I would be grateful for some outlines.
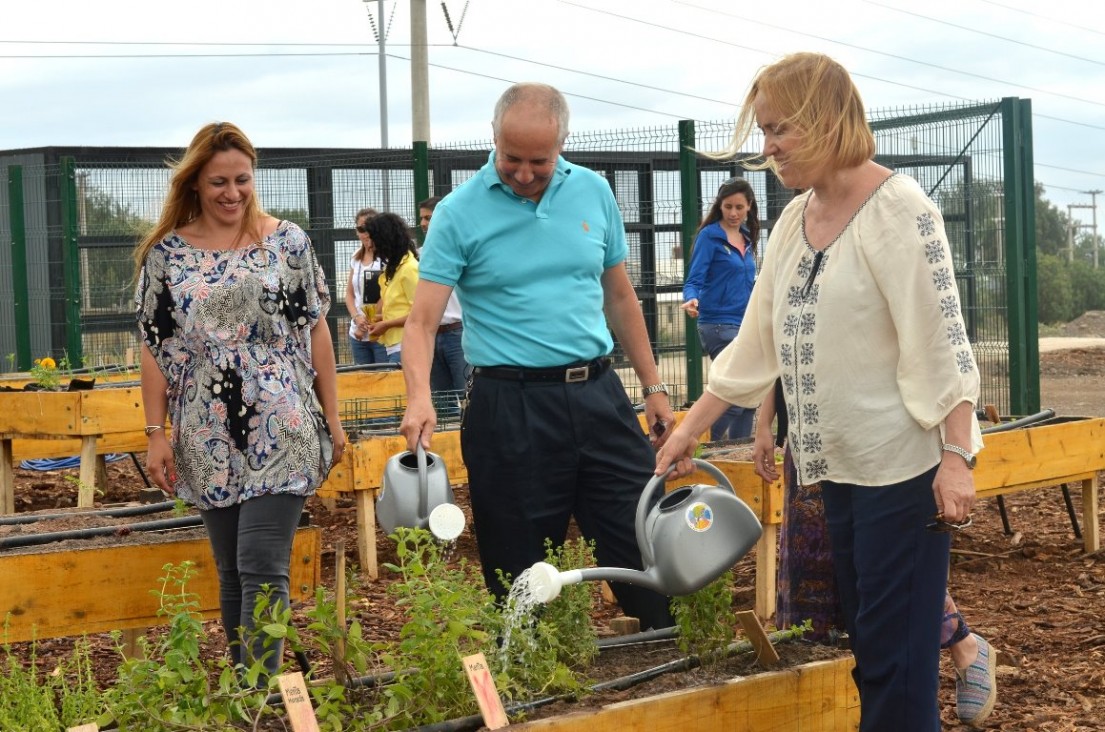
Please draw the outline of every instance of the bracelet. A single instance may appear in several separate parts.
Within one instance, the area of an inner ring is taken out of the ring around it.
[[[164,430],[164,425],[147,425],[144,429],[146,437],[148,437],[158,430]]]
[[[668,388],[663,382],[656,384],[643,387],[643,395],[647,397],[657,393],[662,393],[666,395],[668,394]]]

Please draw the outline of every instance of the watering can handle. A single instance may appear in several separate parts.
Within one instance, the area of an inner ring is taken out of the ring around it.
[[[419,483],[418,514],[420,518],[428,517],[428,472],[427,457],[425,449],[420,438],[417,443],[416,454]]]
[[[635,532],[645,571],[652,566],[654,559],[651,545],[645,539],[645,525],[654,494],[659,490],[663,491],[666,481],[677,465],[673,463],[663,475],[653,475],[643,490],[638,503],[635,524]],[[691,458],[694,465],[700,470],[709,474],[718,481],[719,485],[729,489],[735,493],[732,485],[724,473],[710,462],[696,458]]]

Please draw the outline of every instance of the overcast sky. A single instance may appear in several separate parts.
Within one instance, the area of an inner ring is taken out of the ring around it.
[[[730,120],[756,69],[788,52],[814,49],[834,56],[852,72],[870,110],[1013,97],[1032,99],[1036,177],[1056,205],[1091,203],[1087,190],[1105,189],[1105,9],[1086,0],[793,0],[777,3],[739,3],[732,0],[468,0],[446,0],[453,28],[447,26],[441,2],[427,2],[432,144],[489,139],[491,107],[509,82],[539,79],[568,93],[575,132],[671,125],[680,119]],[[391,146],[410,146],[410,0],[387,0],[382,23],[377,0],[80,0],[4,1],[0,7],[0,150],[57,145],[184,146],[198,127],[214,119],[236,121],[259,147],[378,147],[381,140],[378,47],[371,23],[389,28],[386,38],[388,136]],[[1098,229],[1105,231],[1105,195],[1099,195]],[[1089,208],[1072,213],[1090,223]]]

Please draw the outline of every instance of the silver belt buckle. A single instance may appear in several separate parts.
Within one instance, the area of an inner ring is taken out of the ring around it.
[[[589,365],[578,367],[568,368],[565,373],[565,383],[573,383],[587,381],[589,378]]]

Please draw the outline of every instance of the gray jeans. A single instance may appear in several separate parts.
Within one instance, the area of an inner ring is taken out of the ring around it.
[[[201,515],[209,537],[219,578],[221,615],[232,660],[235,664],[246,663],[263,655],[265,648],[261,639],[255,639],[247,657],[243,653],[243,638],[240,628],[246,628],[247,634],[253,627],[253,610],[256,598],[265,583],[272,588],[270,607],[279,603],[286,608],[290,606],[289,589],[290,555],[295,532],[305,501],[303,496],[280,494],[254,497],[231,507],[202,511]],[[269,647],[274,651],[264,662],[265,669],[272,675],[281,666],[282,644],[277,642]]]

